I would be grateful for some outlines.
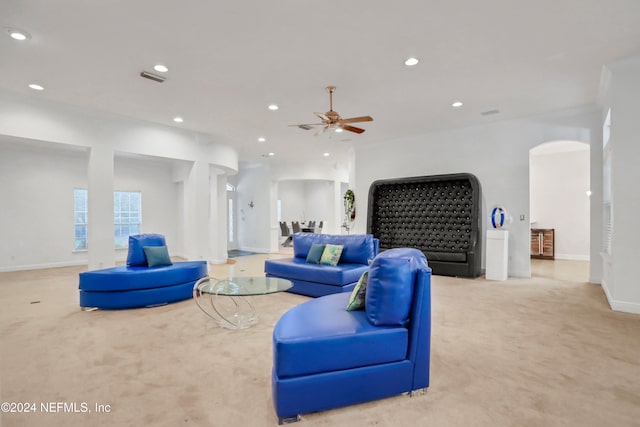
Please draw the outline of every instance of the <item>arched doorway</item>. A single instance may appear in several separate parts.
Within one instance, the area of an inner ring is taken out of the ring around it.
[[[531,251],[532,249],[531,268],[532,276],[547,277],[577,281],[588,281],[589,268],[590,226],[590,176],[589,145],[582,141],[548,141],[531,149],[529,155],[530,191]]]
[[[228,183],[226,184],[227,198],[227,246],[228,250],[234,250],[238,249],[237,236],[237,223],[238,225],[236,210],[237,193],[234,185]]]

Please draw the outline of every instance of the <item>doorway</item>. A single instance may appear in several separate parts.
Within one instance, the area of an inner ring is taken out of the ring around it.
[[[532,243],[532,255],[537,255],[535,248],[544,246],[545,259],[532,259],[531,266],[532,277],[547,277],[554,274],[564,278],[575,276],[575,280],[588,281],[581,272],[589,269],[590,237],[590,153],[588,144],[577,141],[551,141],[539,145],[531,149],[529,155],[530,214]],[[553,236],[536,246],[536,235]],[[548,245],[554,245],[550,251]]]
[[[237,195],[236,188],[234,185],[227,183],[226,187],[227,201],[227,250],[234,250],[238,249],[237,228],[237,220],[236,209]]]

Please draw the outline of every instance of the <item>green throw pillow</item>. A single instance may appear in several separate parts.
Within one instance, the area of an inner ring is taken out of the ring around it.
[[[320,260],[320,264],[335,266],[338,264],[341,255],[343,250],[343,245],[338,245],[326,244],[324,249]]]
[[[144,246],[143,248],[147,261],[149,267],[164,266],[173,265],[169,255],[167,246]]]
[[[366,271],[360,276],[359,280],[354,288],[350,297],[348,306],[347,307],[347,311],[364,310],[365,308],[365,302],[366,290],[368,279],[368,271]]]
[[[312,244],[312,245],[307,255],[306,262],[309,263],[313,263],[317,264],[320,263],[321,257],[325,248],[325,244]]]

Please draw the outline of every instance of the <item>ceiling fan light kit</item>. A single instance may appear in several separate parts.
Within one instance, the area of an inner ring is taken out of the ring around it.
[[[372,116],[362,116],[343,119],[338,113],[333,110],[332,101],[332,97],[336,87],[334,86],[329,86],[325,89],[329,92],[330,100],[330,109],[325,113],[314,112],[314,114],[321,119],[321,123],[301,124],[292,125],[304,130],[309,130],[313,128],[313,126],[322,126],[324,127],[314,134],[317,136],[325,132],[331,128],[335,128],[345,130],[359,134],[365,132],[365,129],[349,125],[351,123],[355,123],[373,121]]]

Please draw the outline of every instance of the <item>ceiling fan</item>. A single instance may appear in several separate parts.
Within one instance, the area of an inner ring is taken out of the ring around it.
[[[329,86],[325,88],[329,92],[330,98],[330,110],[325,113],[321,113],[315,112],[314,114],[321,119],[322,123],[301,124],[291,125],[305,130],[309,130],[313,128],[313,126],[324,126],[315,135],[321,134],[332,128],[341,129],[360,134],[366,131],[364,129],[350,125],[350,123],[355,123],[373,121],[373,118],[369,116],[364,116],[348,118],[345,119],[341,118],[339,114],[332,109],[332,97],[336,87],[334,86]]]

